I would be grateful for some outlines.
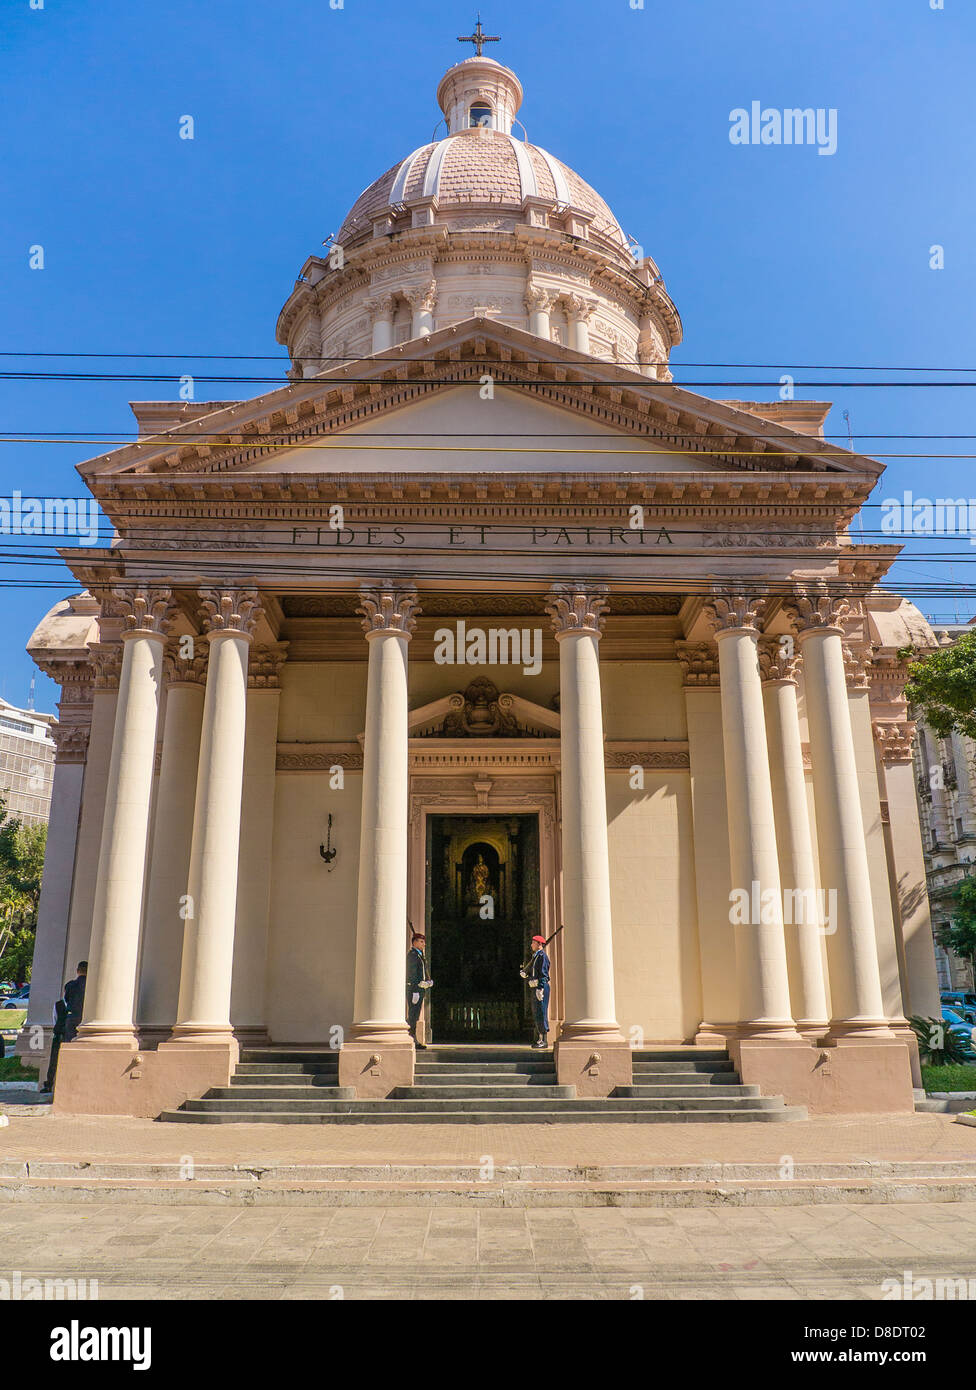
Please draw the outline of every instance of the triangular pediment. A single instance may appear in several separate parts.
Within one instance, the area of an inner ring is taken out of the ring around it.
[[[825,474],[862,480],[877,478],[883,466],[783,424],[646,377],[630,369],[580,355],[520,330],[488,320],[470,321],[243,402],[198,406],[168,421],[162,405],[143,408],[143,416],[167,426],[138,442],[80,465],[80,471],[98,495],[107,484],[142,484],[152,490],[165,478],[206,489],[208,477],[226,487],[229,480],[251,478],[259,496],[277,483],[304,477],[335,481],[379,475],[543,475]]]

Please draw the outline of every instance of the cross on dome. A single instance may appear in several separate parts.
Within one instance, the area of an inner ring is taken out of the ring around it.
[[[484,44],[494,42],[500,41],[500,36],[485,35],[483,31],[479,12],[474,32],[471,36],[458,36],[457,42],[470,42],[475,44],[477,56],[481,57]]]

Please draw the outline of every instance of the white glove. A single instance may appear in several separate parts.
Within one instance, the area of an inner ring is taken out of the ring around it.
[[[520,969],[519,973],[522,979],[528,979],[528,972],[524,969]]]
[[[421,982],[420,983],[420,988],[425,990],[431,988],[433,984],[433,980],[426,980]]]
[[[536,989],[535,993],[537,1001],[541,1003],[544,998],[544,991],[541,989]]]
[[[420,995],[418,991],[414,991],[411,997],[411,1004],[416,1005],[420,1000]]]

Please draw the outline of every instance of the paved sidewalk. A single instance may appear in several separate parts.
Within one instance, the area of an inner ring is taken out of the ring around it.
[[[631,1300],[880,1299],[885,1278],[976,1278],[976,1205],[794,1207],[780,1210],[449,1210],[387,1208],[316,1210],[178,1209],[96,1203],[0,1206],[0,1243],[5,1269],[36,1277],[97,1279],[99,1299],[516,1299]]]

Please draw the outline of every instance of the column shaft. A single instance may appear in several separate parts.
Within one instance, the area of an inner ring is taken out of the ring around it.
[[[130,626],[123,639],[123,654],[97,878],[84,1017],[78,1036],[86,1042],[135,1047],[134,1013],[148,836],[165,629],[172,606],[169,589],[115,591]]]
[[[869,870],[848,699],[841,629],[831,626],[807,627],[799,634],[804,667],[807,715],[809,727],[822,886],[837,893],[837,929],[828,939],[832,1012],[831,1033],[863,1032],[888,1036],[882,997]]]
[[[757,650],[758,631],[753,627],[733,626],[717,632],[729,822],[730,859],[733,891],[746,896],[748,921],[735,926],[740,1022],[745,1032],[787,1037],[795,1035],[791,1014],[782,907],[782,899],[766,731]]]
[[[238,630],[212,630],[201,736],[187,893],[189,915],[186,919],[177,1022],[173,1032],[173,1040],[224,1041],[231,1035],[230,1010],[246,719],[247,664],[250,636]]]
[[[369,631],[367,692],[356,945],[354,1036],[409,1038],[405,1018],[405,976],[407,897],[408,741],[407,632],[390,629]]]
[[[143,944],[140,964],[137,1019],[141,1030],[159,1030],[167,1035],[176,1022],[184,931],[183,907],[187,892],[205,688],[199,681],[174,681],[167,687],[163,720],[162,755],[158,782]]]
[[[811,1031],[825,1028],[828,1023],[821,918],[799,726],[796,685],[790,677],[765,682],[763,690],[781,883],[790,911],[784,913],[793,1010],[799,1030]]]

